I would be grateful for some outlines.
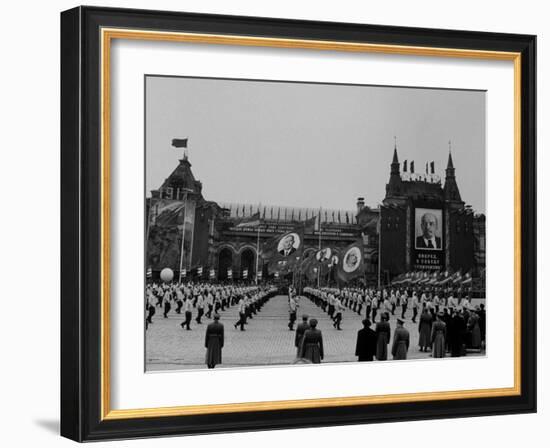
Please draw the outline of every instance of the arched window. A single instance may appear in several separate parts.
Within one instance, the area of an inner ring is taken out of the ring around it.
[[[233,253],[231,249],[227,248],[223,248],[219,253],[218,262],[218,277],[220,280],[224,280],[228,278],[227,271],[232,267],[233,261]]]
[[[255,267],[256,259],[254,251],[248,248],[243,250],[241,254],[241,275],[244,270],[248,270],[248,279],[254,278],[255,272]]]

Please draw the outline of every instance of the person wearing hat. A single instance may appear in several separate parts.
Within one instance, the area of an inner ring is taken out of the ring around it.
[[[206,354],[205,361],[208,368],[211,369],[217,365],[222,363],[222,350],[224,343],[224,328],[223,324],[219,322],[220,318],[220,314],[216,313],[214,315],[214,321],[207,326],[205,338],[205,348],[207,349]]]
[[[377,336],[376,351],[376,359],[382,361],[387,360],[388,354],[388,349],[387,347],[389,343],[391,335],[391,328],[389,322],[389,314],[386,312],[384,312],[381,317],[381,321],[377,323],[375,328],[375,332]]]
[[[474,349],[481,349],[481,343],[482,339],[481,336],[481,332],[479,322],[480,318],[476,311],[472,311],[469,315],[467,322],[467,327],[469,338],[470,347]]]
[[[391,352],[394,360],[403,360],[407,359],[407,354],[410,342],[410,338],[409,331],[403,326],[404,320],[400,318],[397,318],[397,326],[394,333],[392,349]]]
[[[431,333],[432,327],[433,317],[430,311],[426,305],[424,305],[420,318],[418,327],[419,335],[419,346],[421,352],[427,352],[431,347]]]
[[[462,315],[459,311],[455,309],[449,322],[447,329],[447,334],[449,341],[449,347],[452,357],[458,357],[463,356],[463,348],[466,330],[466,323]]]
[[[310,329],[308,322],[308,318],[310,317],[306,314],[302,314],[302,322],[297,326],[295,334],[295,346],[297,350],[297,356],[299,357],[300,353],[299,353],[303,336],[306,330]]]
[[[440,312],[436,315],[436,319],[432,326],[431,336],[432,350],[432,358],[441,358],[445,357],[446,351],[446,332],[447,334],[446,323],[443,321],[444,313]]]
[[[363,329],[359,330],[357,334],[357,338],[355,354],[358,358],[358,362],[368,361],[372,361],[376,353],[376,345],[377,339],[375,331],[370,328],[371,324],[370,319],[362,319]]]
[[[482,344],[485,342],[486,326],[486,318],[485,305],[482,303],[476,307],[476,313],[477,313],[479,317],[479,321],[480,333]]]
[[[309,322],[309,329],[305,331],[301,344],[300,351],[300,358],[304,358],[313,363],[320,363],[324,359],[324,354],[322,332],[316,328],[318,323],[317,319],[311,319]]]

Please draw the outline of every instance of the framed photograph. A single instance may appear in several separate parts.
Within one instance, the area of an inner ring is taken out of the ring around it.
[[[535,36],[88,7],[80,7],[61,13],[62,322],[61,335],[61,434],[81,441],[536,412],[536,303]]]

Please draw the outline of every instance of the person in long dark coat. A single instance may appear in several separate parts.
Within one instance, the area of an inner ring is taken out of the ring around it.
[[[371,324],[370,320],[366,319],[362,321],[364,328],[358,331],[357,338],[355,354],[360,362],[365,361],[372,361],[376,353],[376,345],[377,339],[376,332],[370,328]]]
[[[450,324],[448,330],[449,346],[451,353],[451,357],[457,357],[462,356],[462,350],[464,335],[466,328],[466,324],[463,318],[459,312],[455,312],[450,320]]]
[[[469,335],[469,339],[471,348],[476,349],[481,349],[481,334],[479,322],[479,315],[475,312],[471,312],[467,324]]]
[[[397,318],[397,326],[394,333],[392,348],[391,352],[394,360],[403,360],[407,359],[407,354],[410,342],[410,335],[408,330],[403,327],[404,320],[400,318]]]
[[[308,360],[313,363],[320,363],[324,359],[324,354],[322,332],[316,328],[318,321],[312,318],[309,322],[310,329],[306,330],[302,339],[300,353],[300,357]]]
[[[224,345],[224,328],[223,324],[219,322],[220,316],[217,312],[214,316],[214,321],[207,326],[205,338],[205,348],[207,349],[206,354],[205,361],[208,368],[211,369],[217,365],[222,363],[222,349]]]
[[[376,359],[382,361],[387,360],[388,354],[388,345],[390,340],[391,334],[391,330],[389,322],[389,313],[382,313],[381,321],[376,324],[375,330],[377,337]]]
[[[446,333],[445,346],[446,352],[450,352],[449,337],[449,333],[448,333],[450,326],[450,322],[452,318],[452,316],[450,313],[448,308],[444,308],[443,317],[442,315],[442,320],[446,325]]]
[[[301,344],[303,336],[306,330],[310,329],[308,322],[308,316],[309,315],[306,314],[302,315],[302,323],[298,324],[295,334],[295,346],[297,350],[297,355],[299,358],[300,354]]]
[[[442,319],[444,313],[440,312],[436,316],[436,320],[432,326],[431,338],[432,348],[432,358],[441,358],[445,357],[446,351],[446,323]]]
[[[420,351],[424,352],[431,348],[431,337],[432,323],[433,319],[432,315],[426,307],[424,307],[421,315],[419,320],[419,324],[418,328],[419,332],[419,343]]]
[[[481,303],[476,311],[476,312],[479,316],[479,323],[481,339],[482,342],[485,342],[486,328],[486,318],[485,305]]]

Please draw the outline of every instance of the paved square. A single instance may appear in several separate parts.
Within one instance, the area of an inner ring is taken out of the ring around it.
[[[236,330],[233,325],[238,319],[237,305],[219,313],[225,328],[225,342],[223,350],[223,363],[215,368],[292,364],[296,358],[296,349],[294,345],[295,332],[288,329],[288,296],[279,295],[270,299],[258,314],[249,319],[244,331]],[[207,325],[213,320],[203,318],[203,324],[195,323],[196,310],[193,311],[192,330],[188,331],[181,328],[180,324],[184,319],[183,314],[176,314],[173,308],[166,319],[158,307],[152,323],[146,333],[146,362],[148,371],[181,370],[205,368],[205,333]],[[322,363],[345,362],[356,362],[355,349],[357,331],[362,328],[361,322],[364,317],[364,309],[362,316],[347,309],[343,312],[342,331],[338,331],[333,328],[330,317],[306,297],[301,297],[299,301],[298,318],[296,324],[301,321],[301,315],[305,313],[319,321],[317,328],[322,330],[325,356]],[[411,321],[412,311],[407,309],[405,327],[410,331],[410,346],[407,359],[415,359],[430,358],[430,353],[420,352],[418,348],[418,324]],[[389,317],[393,336],[396,325],[396,318],[401,312],[401,308],[397,308],[394,316]],[[481,356],[469,353],[468,356]]]

